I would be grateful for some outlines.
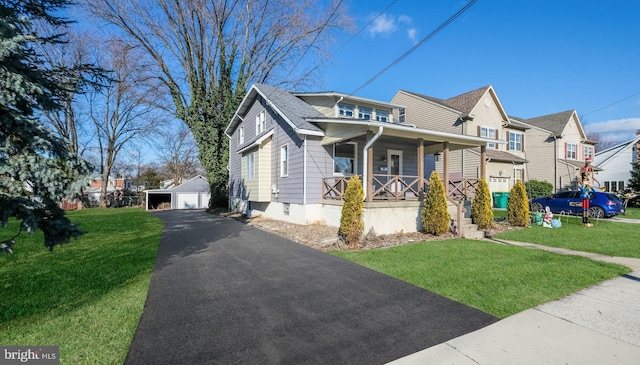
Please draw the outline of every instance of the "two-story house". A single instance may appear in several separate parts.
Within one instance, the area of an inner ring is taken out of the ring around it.
[[[231,209],[251,215],[258,214],[299,224],[318,222],[339,227],[344,190],[348,179],[355,175],[360,175],[365,193],[365,230],[375,229],[376,233],[413,232],[423,229],[420,214],[423,194],[431,171],[425,171],[424,156],[440,154],[444,177],[448,176],[450,155],[456,154],[460,149],[479,148],[476,158],[480,176],[485,174],[486,146],[494,140],[475,135],[464,135],[432,130],[401,122],[405,107],[401,104],[378,101],[335,92],[297,93],[266,85],[254,84],[247,93],[225,131],[229,138],[229,204]]]
[[[403,90],[397,92],[391,102],[406,106],[405,117],[406,123],[415,125],[420,128],[426,128],[468,136],[476,136],[493,140],[487,147],[486,153],[487,163],[487,172],[486,177],[490,191],[509,191],[516,180],[523,180],[526,174],[525,134],[529,127],[521,123],[512,123],[492,86],[487,86],[447,99],[441,99]],[[449,184],[454,187],[470,179],[476,179],[480,177],[478,158],[480,151],[476,149],[462,149],[451,155],[451,172]],[[442,166],[438,153],[427,158],[428,169],[442,170]]]
[[[527,156],[529,173],[528,178],[552,183],[555,191],[565,189],[577,189],[577,174],[580,167],[584,166],[586,158],[594,159],[596,142],[588,140],[576,111],[570,110],[563,112],[526,119],[516,119],[532,128],[527,130],[528,139],[535,139],[534,143],[530,144],[529,152]],[[596,173],[603,170],[594,164],[593,168]]]

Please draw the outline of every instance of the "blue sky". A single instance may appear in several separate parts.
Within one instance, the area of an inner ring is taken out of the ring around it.
[[[556,1],[480,0],[444,29],[370,84],[356,92],[357,96],[386,101],[390,100],[399,88],[444,99],[492,84],[509,116],[528,118],[576,109],[587,132],[607,133],[603,137],[618,140],[632,139],[640,125],[640,4],[637,0],[612,1]],[[417,1],[407,0],[344,0],[358,31],[393,2],[391,7],[371,25],[354,38],[352,33],[340,36],[333,60],[326,64],[322,77],[324,90],[352,93],[442,24],[469,2],[457,0]]]

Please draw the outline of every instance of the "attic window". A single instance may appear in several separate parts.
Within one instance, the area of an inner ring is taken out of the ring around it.
[[[387,111],[376,109],[376,121],[385,122],[385,123],[389,121],[389,112]]]
[[[371,108],[363,107],[359,107],[358,110],[358,117],[359,119],[370,120],[372,115],[372,110]]]
[[[339,108],[339,116],[348,117],[353,117],[354,113],[354,106],[355,105],[339,103],[341,104],[338,104]]]

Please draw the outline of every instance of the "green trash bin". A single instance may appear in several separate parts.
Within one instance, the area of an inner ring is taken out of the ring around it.
[[[495,208],[507,209],[508,202],[509,192],[494,192],[493,194],[494,204]]]

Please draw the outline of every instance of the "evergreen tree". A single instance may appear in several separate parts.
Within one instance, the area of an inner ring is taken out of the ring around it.
[[[433,171],[430,177],[429,188],[425,196],[424,204],[422,212],[422,220],[425,232],[431,234],[438,236],[442,235],[448,231],[450,224],[450,217],[448,209],[448,205],[446,199],[444,185],[437,172]]]
[[[635,191],[640,191],[640,162],[633,162],[632,165],[632,170],[630,171],[631,177],[628,183],[628,188],[630,188],[634,190]]]
[[[0,242],[0,251],[11,252],[16,237],[23,231],[31,233],[40,228],[44,233],[44,245],[52,250],[54,245],[68,242],[71,237],[77,237],[81,234],[76,225],[72,224],[57,204],[61,199],[72,196],[80,188],[79,177],[89,173],[89,166],[70,151],[68,141],[59,138],[51,131],[39,124],[37,117],[41,112],[59,109],[59,96],[69,92],[68,88],[56,81],[59,74],[73,70],[47,67],[40,56],[36,53],[34,45],[64,41],[61,35],[41,36],[35,29],[34,22],[47,23],[54,27],[64,26],[69,21],[51,14],[69,5],[68,0],[17,0],[0,2],[0,105],[0,220],[6,229],[9,218],[14,217],[21,221],[19,231]]]
[[[364,193],[361,181],[357,175],[355,175],[349,179],[344,196],[344,202],[342,210],[339,230],[339,234],[351,248],[355,248],[359,242],[360,238],[364,231],[364,223],[363,218],[364,212],[363,207]]]
[[[485,230],[490,228],[493,220],[493,212],[491,208],[491,198],[486,180],[483,177],[479,182],[475,197],[472,202],[471,216],[473,223],[477,225],[479,229]]]
[[[524,184],[519,179],[511,190],[509,195],[507,207],[508,213],[508,221],[513,225],[526,227],[529,223],[529,204]]]

